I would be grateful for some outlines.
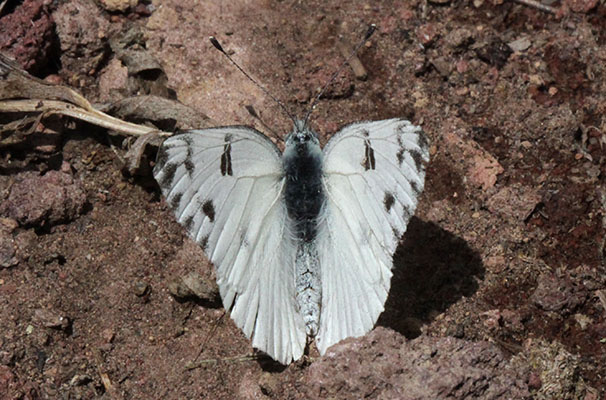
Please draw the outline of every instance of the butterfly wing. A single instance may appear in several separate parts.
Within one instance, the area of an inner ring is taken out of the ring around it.
[[[187,230],[191,238],[200,244],[216,268],[218,284],[225,309],[230,311],[233,320],[253,342],[253,346],[265,352],[285,365],[302,355],[306,342],[305,325],[295,306],[294,269],[296,248],[283,198],[284,181],[280,151],[269,139],[254,129],[246,127],[224,127],[192,131],[166,139],[160,150],[154,175],[177,219]]]
[[[333,344],[345,338],[362,336],[372,329],[378,317],[383,310],[390,286],[392,258],[400,238],[404,234],[409,220],[414,213],[419,195],[424,186],[425,164],[429,158],[427,140],[420,128],[400,118],[381,121],[358,123],[345,127],[328,142],[324,149],[324,173],[323,182],[326,198],[326,202],[319,225],[317,243],[321,267],[322,295],[320,326],[316,339],[321,355]]]

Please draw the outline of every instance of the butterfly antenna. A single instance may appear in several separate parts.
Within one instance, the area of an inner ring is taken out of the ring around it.
[[[370,39],[370,38],[376,30],[376,24],[371,24],[365,34],[363,38],[354,49],[343,64],[338,68],[321,90],[319,94],[314,98],[308,111],[304,119],[304,126],[306,126],[309,118],[311,114],[315,108],[317,103],[321,97],[325,92],[331,83],[335,80],[338,75],[345,67],[355,55],[364,43]]]
[[[283,141],[285,140],[270,127],[267,125],[256,111],[252,105],[246,105],[245,107],[249,114],[260,122],[266,130],[270,132],[274,138],[275,138],[279,141]]]
[[[275,97],[264,87],[260,84],[254,79],[233,60],[230,56],[223,48],[216,38],[214,36],[210,36],[209,39],[213,46],[218,50],[225,55],[230,62],[252,82],[264,92],[268,96],[275,102],[279,105],[288,117],[295,123],[296,121],[292,115],[287,109],[282,102]]]

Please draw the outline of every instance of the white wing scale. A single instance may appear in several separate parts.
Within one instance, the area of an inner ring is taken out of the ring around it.
[[[429,158],[427,142],[420,128],[400,119],[352,124],[344,128],[329,141],[324,150],[324,188],[326,200],[316,239],[321,266],[322,296],[320,326],[317,338],[318,349],[322,355],[333,344],[347,337],[355,337],[363,335],[372,329],[384,306],[390,286],[392,258],[400,238],[416,208],[418,196],[424,187],[425,165]]]
[[[161,147],[154,175],[180,223],[186,227],[190,236],[201,245],[216,268],[218,284],[225,308],[231,311],[231,317],[247,336],[252,338],[254,347],[266,352],[284,365],[302,355],[306,341],[305,325],[295,306],[294,287],[294,261],[296,254],[296,246],[282,196],[284,183],[280,153],[276,146],[259,132],[247,127],[225,127],[187,132],[167,139]]]

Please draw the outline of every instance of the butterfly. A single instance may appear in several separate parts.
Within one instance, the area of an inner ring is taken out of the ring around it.
[[[283,152],[265,135],[248,126],[230,126],[188,131],[168,138],[160,147],[153,173],[168,204],[191,238],[200,245],[216,269],[217,281],[224,306],[237,326],[252,340],[252,345],[282,364],[288,364],[302,356],[308,342],[313,338],[321,355],[330,347],[345,338],[362,336],[372,329],[383,309],[390,287],[394,252],[416,208],[419,196],[424,187],[425,167],[429,160],[428,141],[421,128],[403,119],[394,119],[349,124],[334,135],[322,149],[317,134],[309,128],[306,121],[294,120],[294,130],[287,135]]]

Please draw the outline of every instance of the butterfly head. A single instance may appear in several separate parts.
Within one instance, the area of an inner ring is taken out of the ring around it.
[[[320,145],[319,140],[317,134],[310,129],[303,120],[294,120],[294,126],[293,130],[286,138],[286,147],[293,147],[310,146],[315,147]]]

